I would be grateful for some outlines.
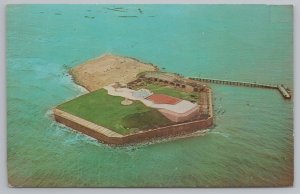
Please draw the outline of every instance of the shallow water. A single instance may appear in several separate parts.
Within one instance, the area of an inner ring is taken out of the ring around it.
[[[281,83],[293,89],[292,12],[291,7],[284,6],[180,5],[16,5],[7,7],[7,48],[8,160],[8,169],[9,183],[15,186],[60,187],[74,186],[79,187],[128,187],[167,187],[256,186],[286,185],[293,175],[293,101],[284,100],[278,91],[217,85],[212,85],[214,98],[215,126],[205,135],[183,138],[172,141],[161,141],[149,144],[117,148],[105,145],[54,122],[51,113],[51,108],[86,92],[83,88],[75,85],[67,73],[68,69],[94,57],[108,53],[133,57],[146,62],[150,62],[168,71],[180,73],[186,76],[194,76],[275,84]],[[123,7],[116,12],[110,8]]]

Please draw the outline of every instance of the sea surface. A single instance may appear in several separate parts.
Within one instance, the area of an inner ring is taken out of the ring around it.
[[[197,135],[174,140],[170,139],[125,147],[110,147],[57,123],[53,119],[51,109],[57,105],[85,93],[85,89],[74,84],[68,72],[69,69],[87,60],[109,53],[136,58],[145,62],[152,63],[165,70],[191,76],[272,84],[283,84],[293,89],[293,23],[291,6],[237,5],[9,5],[6,10],[7,62],[7,127],[8,149],[7,161],[9,185],[20,187],[203,187],[280,186],[290,184],[293,178],[293,100],[284,100],[278,91],[274,90],[216,85],[212,85],[214,100],[215,125],[204,135]]]

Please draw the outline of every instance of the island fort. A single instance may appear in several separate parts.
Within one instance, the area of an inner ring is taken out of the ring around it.
[[[76,83],[86,88],[90,92],[66,102],[54,108],[54,116],[56,121],[94,138],[102,142],[110,144],[127,144],[131,143],[142,142],[153,139],[178,136],[199,131],[205,130],[213,125],[212,94],[210,87],[203,83],[196,80],[185,78],[176,74],[161,72],[158,68],[151,64],[146,64],[135,59],[111,55],[106,55],[99,58],[89,61],[70,70],[70,73]]]

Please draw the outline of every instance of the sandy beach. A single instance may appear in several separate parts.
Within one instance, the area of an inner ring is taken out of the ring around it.
[[[136,79],[136,76],[140,73],[146,71],[157,71],[158,68],[150,64],[144,63],[132,58],[117,56],[109,54],[105,55],[95,59],[90,60],[82,64],[71,69],[69,72],[72,76],[75,82],[90,91],[94,91],[103,87],[109,84],[116,82],[127,83]]]

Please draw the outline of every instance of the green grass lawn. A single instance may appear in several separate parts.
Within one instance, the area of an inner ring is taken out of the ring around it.
[[[172,123],[159,112],[157,110],[147,107],[139,101],[134,101],[134,103],[130,105],[126,106],[122,105],[121,102],[125,98],[112,96],[108,95],[106,89],[102,89],[95,91],[79,97],[60,105],[56,108],[65,111],[99,125],[103,126],[116,132],[122,134],[128,134],[134,132],[138,129],[143,130],[152,128],[160,125],[164,125]]]
[[[154,93],[159,94],[163,94],[175,97],[186,100],[190,101],[195,102],[198,100],[199,96],[198,96],[199,94],[195,92],[191,92],[191,93],[183,91],[184,90],[177,89],[170,87],[162,86],[154,84],[148,84],[142,87],[148,89]]]

